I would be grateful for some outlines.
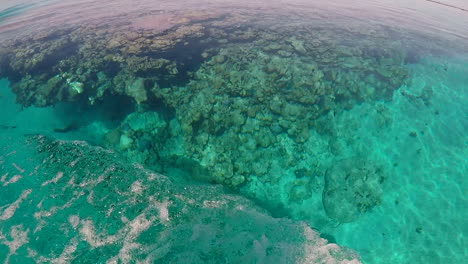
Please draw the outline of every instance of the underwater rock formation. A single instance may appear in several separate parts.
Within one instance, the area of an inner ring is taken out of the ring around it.
[[[343,112],[362,102],[391,99],[393,92],[408,81],[409,74],[405,64],[408,59],[417,57],[413,52],[419,48],[411,45],[411,34],[375,25],[368,28],[350,26],[346,28],[282,16],[259,15],[262,19],[257,19],[249,13],[213,13],[167,12],[160,28],[132,28],[127,25],[89,24],[44,30],[33,36],[25,36],[2,41],[0,51],[1,62],[0,77],[7,77],[20,105],[46,106],[70,100],[81,105],[94,105],[104,102],[113,95],[125,96],[134,103],[137,112],[129,116],[104,136],[104,144],[134,161],[161,172],[167,172],[175,167],[186,170],[189,177],[206,182],[221,183],[237,191],[251,183],[275,186],[286,176],[297,178],[284,185],[290,203],[298,203],[315,195],[321,195],[325,167],[309,168],[303,164],[318,164],[320,159],[314,144],[324,148],[324,143],[316,143],[317,135],[325,130],[318,120],[327,115]],[[152,20],[137,22],[143,25],[151,24]],[[398,35],[399,42],[388,41]]]
[[[393,91],[406,80],[407,73],[403,66],[401,57],[383,53],[379,55],[365,56],[366,51],[356,51],[334,43],[332,36],[322,36],[325,40],[316,47],[306,39],[300,42],[303,49],[307,46],[308,52],[298,52],[290,42],[299,40],[295,38],[283,41],[287,37],[279,33],[274,34],[270,32],[267,39],[260,37],[248,43],[233,44],[221,49],[219,54],[202,65],[188,85],[154,89],[154,93],[175,109],[177,118],[180,123],[189,146],[187,153],[207,167],[215,168],[214,181],[234,186],[244,183],[233,175],[241,174],[241,179],[247,179],[253,174],[257,176],[269,174],[268,169],[262,172],[256,172],[252,167],[258,157],[266,156],[265,150],[272,156],[281,156],[280,151],[275,151],[281,144],[279,137],[284,133],[299,146],[309,139],[309,130],[314,127],[314,120],[330,111],[339,112],[357,103],[379,99],[389,99]],[[219,154],[207,161],[207,153],[213,151]],[[276,48],[287,53],[283,56]],[[269,49],[270,45],[275,45],[275,49]],[[290,168],[296,164],[287,164]]]
[[[378,165],[374,162],[360,158],[350,158],[336,162],[332,168],[325,174],[325,186],[322,199],[325,211],[329,217],[336,220],[341,223],[351,222],[357,218],[362,214],[370,210],[381,203],[383,191],[383,184],[387,176],[383,170],[383,166]]]
[[[292,152],[300,152],[301,145],[308,140],[316,119],[329,112],[340,112],[360,102],[391,98],[392,92],[405,82],[408,74],[404,66],[405,54],[398,45],[386,41],[391,31],[356,32],[352,30],[313,27],[307,24],[272,27],[246,20],[243,27],[234,26],[240,19],[235,16],[224,16],[205,21],[184,20],[164,32],[123,32],[97,27],[76,27],[63,32],[48,32],[39,37],[6,43],[6,49],[10,49],[9,55],[4,55],[6,63],[0,74],[10,79],[12,88],[21,104],[43,106],[62,101],[78,101],[85,104],[94,104],[105,99],[105,95],[113,94],[126,95],[143,108],[160,107],[161,103],[175,113],[175,120],[181,128],[179,132],[184,142],[182,156],[198,163],[209,171],[211,181],[237,188],[253,177],[260,177],[270,174],[270,164],[258,166],[265,157],[280,156],[284,149],[283,136],[291,138]],[[135,144],[129,135],[122,135],[115,147],[126,150],[148,150],[151,155],[161,155],[158,149],[151,149],[152,144],[142,143]],[[297,162],[293,158],[280,167],[295,167]],[[141,131],[139,135],[150,139],[152,131]],[[359,43],[348,44],[350,38]]]
[[[32,136],[25,143],[0,147],[3,153],[10,153],[0,156],[0,169],[7,174],[1,176],[0,195],[0,262],[5,263],[45,262],[50,263],[88,263],[90,259],[95,263],[275,263],[360,263],[355,253],[335,244],[330,244],[304,223],[270,217],[268,213],[245,198],[224,192],[221,186],[188,183],[180,179],[172,179],[145,169],[138,165],[129,163],[114,153],[99,147],[92,147],[83,142],[68,142],[53,140],[43,136]],[[23,164],[16,163],[24,156],[29,156],[28,161]]]
[[[386,29],[381,32],[356,32],[349,30],[315,27],[309,24],[272,27],[266,23],[253,22],[245,17],[213,15],[209,18],[187,14],[179,14],[180,18],[164,31],[156,30],[132,30],[122,31],[107,25],[91,25],[75,26],[63,29],[51,28],[32,36],[2,41],[0,50],[2,64],[0,75],[9,79],[20,103],[24,105],[46,106],[62,101],[73,101],[82,99],[91,104],[103,99],[104,94],[126,94],[140,104],[151,97],[149,93],[161,95],[160,88],[184,87],[192,75],[201,82],[203,77],[216,96],[221,92],[230,98],[242,97],[264,104],[276,95],[293,104],[317,104],[320,110],[312,111],[312,116],[336,107],[334,105],[350,106],[355,102],[378,98],[388,98],[392,91],[404,82],[407,74],[401,66],[407,55],[396,45],[387,43],[385,39],[396,32]],[[286,102],[277,102],[267,106],[273,111]],[[188,96],[197,91],[194,83],[188,87]],[[360,43],[348,44],[350,38]],[[173,101],[175,94],[166,99]],[[179,101],[187,98],[174,98]],[[240,28],[238,22],[244,22]]]

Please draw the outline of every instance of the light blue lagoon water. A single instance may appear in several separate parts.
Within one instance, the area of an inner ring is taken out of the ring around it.
[[[463,1],[363,1],[359,3],[290,0],[265,2],[223,1],[104,1],[79,1],[6,1],[0,5],[0,135],[0,263],[465,263],[468,255],[467,235],[468,111],[468,9]]]

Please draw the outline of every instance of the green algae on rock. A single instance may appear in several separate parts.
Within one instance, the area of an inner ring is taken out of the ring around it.
[[[194,179],[223,184],[237,190],[250,185],[282,186],[289,194],[287,198],[275,199],[271,202],[285,206],[284,202],[297,203],[320,193],[324,186],[323,174],[328,168],[321,165],[309,169],[310,164],[320,164],[318,149],[322,150],[328,147],[316,138],[329,125],[321,125],[327,117],[347,110],[360,103],[391,99],[393,92],[408,81],[407,60],[417,57],[418,46],[413,46],[412,34],[376,24],[365,28],[351,25],[347,28],[277,15],[273,16],[259,14],[257,20],[251,13],[241,14],[175,12],[168,25],[163,28],[134,30],[105,24],[73,26],[64,29],[52,28],[33,36],[4,41],[0,50],[1,61],[0,76],[8,78],[19,102],[23,105],[47,106],[64,101],[72,101],[82,105],[92,105],[111,100],[109,95],[124,95],[139,109],[104,135],[104,144],[136,162],[166,173],[176,168],[189,171],[188,175]],[[307,175],[284,183],[286,176],[291,177],[294,171],[312,170]],[[328,146],[337,154],[341,143],[332,143]],[[266,198],[256,193],[251,195],[261,200]],[[397,34],[399,42],[391,41]],[[280,26],[277,21],[289,21]]]
[[[332,168],[327,173],[325,177],[325,186],[322,199],[325,211],[329,217],[343,223],[350,222],[354,220],[364,213],[370,210],[377,205],[381,203],[383,191],[383,184],[387,176],[383,171],[386,166],[380,166],[374,161],[369,161],[358,158],[350,158],[336,162]]]
[[[83,142],[69,142],[53,140],[42,136],[35,136],[18,145],[0,146],[3,153],[10,153],[0,156],[0,167],[6,174],[1,177],[0,194],[0,261],[7,263],[47,262],[52,263],[87,263],[91,260],[96,263],[231,263],[258,262],[305,263],[360,263],[355,253],[334,244],[329,244],[307,225],[286,219],[274,218],[247,199],[227,193],[219,186],[181,182],[147,170],[135,164],[129,164],[114,153],[99,147],[92,147]],[[29,156],[28,162],[17,164],[19,156]]]

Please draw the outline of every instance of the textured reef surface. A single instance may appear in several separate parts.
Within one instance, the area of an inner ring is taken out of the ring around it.
[[[2,145],[1,149],[6,155],[0,156],[0,167],[6,174],[1,176],[0,195],[0,262],[5,263],[312,263],[360,263],[355,253],[345,248],[329,243],[304,223],[283,219],[274,218],[247,199],[225,192],[221,186],[176,182],[164,176],[146,170],[137,164],[128,164],[114,153],[98,147],[89,146],[85,142],[55,141],[42,136],[33,136],[16,145],[15,149]],[[33,157],[23,164],[16,164],[21,156]],[[1,140],[12,140],[3,136]],[[21,179],[21,187],[16,184]]]
[[[136,109],[116,126],[104,128],[100,144],[121,152],[131,160],[168,175],[174,169],[185,171],[192,179],[223,184],[237,190],[243,187],[247,190],[252,186],[284,186],[285,174],[294,173],[295,180],[288,184],[288,200],[262,197],[261,193],[249,191],[244,192],[278,209],[314,196],[321,196],[323,187],[323,202],[327,215],[338,222],[350,222],[379,203],[382,185],[386,177],[382,170],[362,152],[350,158],[358,167],[351,178],[338,172],[325,174],[326,170],[340,170],[322,165],[315,148],[308,147],[316,142],[313,134],[328,134],[330,129],[325,118],[351,108],[357,104],[379,100],[390,100],[394,91],[410,80],[405,63],[417,60],[420,53],[433,47],[423,49],[409,33],[382,26],[367,28],[358,25],[342,28],[331,25],[317,25],[288,17],[270,17],[263,15],[262,20],[250,14],[221,14],[205,12],[178,13],[166,14],[172,23],[157,28],[124,31],[119,27],[89,25],[45,30],[37,34],[3,42],[0,76],[7,77],[19,103],[25,106],[47,106],[62,102],[75,102],[80,105],[97,105],[121,96]],[[282,26],[272,26],[272,19],[286,21]],[[331,146],[331,154],[340,155],[339,146]],[[65,132],[76,125],[72,124],[59,130]],[[353,169],[351,165],[344,165],[344,171]],[[355,186],[344,190],[339,186]],[[388,42],[395,37],[398,42]],[[354,200],[343,204],[343,200]]]

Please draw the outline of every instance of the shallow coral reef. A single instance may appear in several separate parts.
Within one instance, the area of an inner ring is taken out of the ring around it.
[[[274,218],[246,198],[227,193],[219,186],[189,183],[154,173],[134,164],[129,164],[115,153],[99,147],[92,147],[83,142],[70,142],[58,141],[42,136],[34,136],[9,146],[1,145],[1,150],[10,154],[0,156],[0,167],[6,174],[2,176],[0,190],[0,261],[7,263],[45,262],[50,263],[88,263],[91,258],[93,262],[110,263],[255,263],[259,262],[304,263],[361,263],[353,251],[334,244],[329,244],[307,225],[286,219]],[[29,156],[28,162],[16,164],[21,156]]]
[[[356,219],[362,214],[368,211],[381,202],[383,191],[383,184],[387,176],[384,171],[384,166],[377,165],[375,161],[369,161],[358,158],[350,158],[336,162],[332,168],[326,173],[325,180],[325,187],[323,191],[323,203],[325,211],[329,217],[343,223],[350,222]]]
[[[255,169],[255,165],[259,160],[269,156],[282,157],[281,136],[286,135],[293,140],[294,151],[299,151],[301,144],[309,139],[310,130],[319,117],[329,112],[339,112],[351,107],[357,103],[379,99],[389,99],[393,91],[406,81],[407,73],[403,66],[403,58],[395,55],[397,48],[392,52],[377,55],[377,50],[370,56],[362,55],[372,49],[362,44],[363,50],[358,50],[336,44],[332,36],[324,36],[324,40],[315,47],[305,39],[300,41],[296,38],[270,33],[269,37],[260,37],[252,42],[231,45],[221,49],[219,53],[201,66],[188,85],[154,89],[154,93],[170,106],[174,108],[189,147],[187,154],[192,156],[206,166],[214,168],[214,181],[234,186],[241,184],[253,174],[258,177],[270,174],[269,163],[263,164],[261,169]],[[283,164],[282,167],[294,167],[298,160],[291,160],[289,164]],[[208,152],[214,152],[220,155],[209,156]]]
[[[111,99],[111,95],[126,96],[135,106],[136,111],[107,132],[103,137],[103,145],[120,152],[129,159],[166,173],[177,170],[194,179],[223,184],[237,190],[245,189],[248,195],[260,200],[272,200],[273,206],[287,206],[320,195],[325,183],[325,172],[330,166],[321,164],[324,157],[328,160],[339,154],[339,143],[322,141],[319,136],[335,132],[326,119],[347,110],[360,103],[391,99],[393,92],[408,81],[409,74],[405,65],[408,61],[417,59],[417,47],[412,47],[410,34],[375,25],[371,28],[351,27],[346,28],[312,22],[289,20],[280,26],[277,22],[285,17],[264,17],[257,19],[240,14],[212,14],[208,15],[176,14],[164,28],[131,30],[107,25],[85,25],[59,29],[53,28],[36,35],[2,42],[0,52],[1,61],[0,76],[8,78],[19,102],[24,106],[45,106],[64,101],[71,101],[81,105],[96,105]],[[333,206],[339,197],[334,197],[327,188],[325,206],[330,217],[345,222],[356,218],[357,212],[349,216],[342,215]],[[368,201],[364,201],[355,209],[361,214],[379,202],[377,195]],[[272,186],[279,186],[288,197],[270,197],[279,193],[265,191]],[[250,188],[265,188],[263,192],[248,190]],[[396,34],[399,42],[389,42]],[[340,179],[350,186],[355,183]]]

